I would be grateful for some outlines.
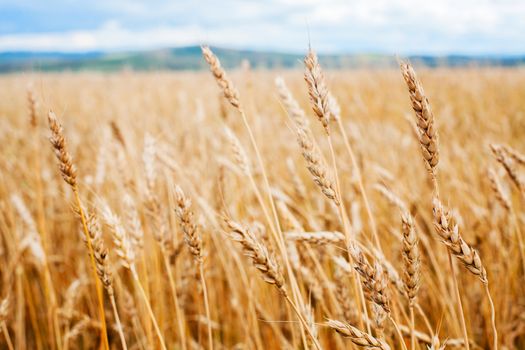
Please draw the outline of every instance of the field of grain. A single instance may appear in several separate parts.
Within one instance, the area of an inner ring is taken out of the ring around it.
[[[207,53],[215,74],[201,72],[16,74],[0,76],[0,282],[0,349],[421,349],[521,349],[525,347],[525,264],[522,232],[525,228],[525,133],[525,70],[517,68],[417,69],[417,79],[409,65],[397,70],[322,71],[311,54],[305,72],[232,70],[226,78],[211,53]]]

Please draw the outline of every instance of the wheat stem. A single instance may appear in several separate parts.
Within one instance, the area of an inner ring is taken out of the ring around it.
[[[207,287],[206,282],[204,275],[203,264],[201,264],[203,263],[199,264],[199,268],[200,280],[202,285],[203,291],[203,296],[207,321],[208,336],[209,348],[213,350],[213,335],[211,325],[211,316],[209,304]]]
[[[110,294],[110,300],[115,318],[115,319],[117,326],[118,333],[121,341],[122,347],[123,350],[127,350],[127,345],[125,337],[119,315],[118,311],[114,294]]]
[[[148,298],[140,281],[137,273],[134,268],[131,268],[131,273],[134,281],[140,293],[148,312],[149,316],[152,321],[155,331],[156,332],[162,349],[167,350],[165,342],[158,324],[150,304]]]
[[[104,346],[106,350],[109,350],[109,344],[107,336],[107,330],[103,298],[102,287],[98,277],[94,251],[91,239],[89,232],[85,215],[82,204],[80,198],[77,185],[73,185],[73,190],[78,211],[79,215],[81,219],[83,229],[89,252],[92,270],[95,280],[96,294],[97,292],[99,310],[101,321],[101,335]]]
[[[172,296],[175,307],[175,313],[176,311],[175,318],[177,319],[177,323],[181,340],[181,345],[183,350],[186,350],[187,348],[186,334],[184,322],[184,315],[180,307],[175,284],[175,280],[172,273],[168,259],[164,250],[164,246],[161,246],[163,252],[162,252],[164,264],[166,269],[170,286]]]
[[[455,294],[456,299],[458,306],[460,317],[461,326],[465,343],[466,350],[470,349],[468,334],[467,329],[461,297],[458,285],[456,273],[450,250],[447,249],[449,265],[451,270],[452,276],[453,286]]]
[[[14,347],[10,337],[8,329],[5,321],[2,321],[1,324],[2,330],[4,334],[6,341],[9,350],[14,350]]]

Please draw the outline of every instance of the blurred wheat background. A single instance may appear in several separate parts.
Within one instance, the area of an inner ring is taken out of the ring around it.
[[[0,173],[0,301],[1,348],[12,349],[301,349],[377,348],[382,349],[519,349],[525,347],[525,305],[522,233],[524,226],[524,186],[525,71],[521,68],[418,69],[419,82],[410,96],[400,69],[324,71],[325,78],[315,63],[305,74],[314,80],[306,83],[302,71],[233,69],[227,80],[215,66],[220,89],[209,72],[11,74],[0,77]],[[428,113],[425,95],[434,113]]]

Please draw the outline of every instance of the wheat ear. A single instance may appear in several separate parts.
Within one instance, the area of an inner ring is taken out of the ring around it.
[[[390,346],[385,342],[381,340],[376,338],[370,334],[360,330],[357,328],[347,323],[335,320],[328,320],[327,326],[333,329],[338,333],[344,337],[348,338],[355,344],[366,349],[371,349],[390,350]]]
[[[313,177],[314,182],[318,185],[325,196],[333,201],[336,205],[340,206],[340,200],[336,191],[332,180],[328,176],[328,170],[322,159],[322,158],[318,150],[314,145],[309,135],[300,129],[297,129],[297,139],[302,151],[302,154],[307,163],[307,168]]]
[[[344,242],[345,238],[344,234],[336,231],[320,231],[316,232],[285,232],[285,236],[287,240],[307,243],[317,245],[335,244],[337,243]]]
[[[437,193],[437,182],[436,178],[437,170],[437,165],[439,161],[438,140],[438,136],[437,131],[434,126],[434,116],[427,98],[424,91],[421,83],[418,79],[412,66],[406,62],[401,62],[400,65],[403,77],[408,88],[410,98],[417,120],[418,136],[426,166],[431,176],[434,187]]]
[[[331,133],[329,129],[330,115],[328,91],[325,81],[316,53],[310,49],[304,59],[305,70],[304,77],[308,87],[308,91],[313,110],[319,120],[323,126],[327,134]]]
[[[204,58],[209,65],[210,66],[210,70],[214,76],[218,84],[222,90],[225,97],[230,103],[233,106],[238,109],[240,109],[239,93],[231,81],[228,77],[225,71],[221,66],[220,62],[213,52],[212,52],[208,46],[201,46],[202,52]]]
[[[305,319],[297,306],[291,299],[284,284],[284,278],[281,272],[280,266],[277,262],[270,254],[267,247],[261,242],[257,238],[249,229],[243,226],[227,217],[224,217],[224,221],[228,229],[231,238],[242,245],[244,255],[251,259],[254,266],[259,270],[264,281],[275,286],[292,308],[317,349],[321,349],[316,336],[312,331],[311,327]]]
[[[521,165],[525,165],[525,155],[524,155],[515,149],[507,145],[502,145],[503,150],[516,162]]]
[[[511,157],[506,153],[504,148],[501,145],[491,144],[490,147],[496,159],[503,167],[509,176],[512,181],[516,186],[523,196],[525,192],[525,184],[521,178],[515,166],[515,164]]]
[[[419,244],[412,217],[408,212],[402,213],[402,224],[403,244],[402,251],[404,266],[403,282],[404,282],[405,291],[409,301],[410,315],[411,339],[411,349],[415,349],[416,344],[415,329],[414,306],[416,302],[416,298],[420,284],[420,263]]]
[[[478,277],[484,286],[491,310],[491,319],[494,338],[493,348],[498,349],[498,336],[495,321],[495,310],[492,298],[489,291],[487,274],[477,251],[464,241],[459,231],[459,227],[450,213],[436,197],[433,201],[434,225],[443,242],[447,247],[450,253],[456,256],[470,272]],[[464,340],[468,343],[468,337]],[[455,292],[459,293],[457,287]],[[458,299],[460,299],[458,294]]]
[[[309,128],[309,124],[304,111],[300,106],[289,90],[283,78],[278,76],[275,80],[275,84],[277,88],[280,99],[289,115],[295,123],[298,128],[306,132]]]
[[[390,301],[387,295],[387,281],[382,266],[376,262],[373,266],[368,262],[360,248],[356,244],[352,243],[349,247],[349,251],[353,259],[355,270],[361,275],[363,286],[368,293],[368,296],[372,302],[382,307],[387,314],[390,314]]]
[[[477,251],[464,241],[459,231],[459,226],[454,220],[449,210],[443,206],[439,199],[434,198],[433,203],[434,225],[438,234],[451,253],[457,257],[469,271],[478,277],[484,284],[488,283],[487,274]]]

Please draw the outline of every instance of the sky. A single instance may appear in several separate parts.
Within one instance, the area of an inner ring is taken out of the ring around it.
[[[355,53],[513,55],[525,54],[525,0],[288,0],[260,0],[256,1],[224,0],[150,0],[146,1],[124,0],[0,0],[0,52],[15,51],[60,51],[71,52],[136,50],[206,44],[235,48],[292,52],[304,52],[310,42],[317,51],[324,53]]]

